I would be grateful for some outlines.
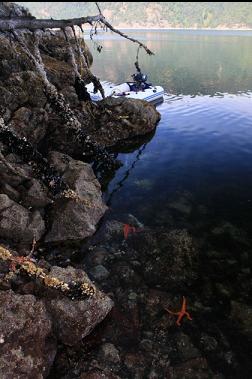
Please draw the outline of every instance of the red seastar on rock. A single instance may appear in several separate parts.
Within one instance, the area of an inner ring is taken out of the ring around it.
[[[176,323],[179,327],[181,324],[180,322],[185,315],[189,320],[193,320],[192,319],[190,315],[186,310],[186,299],[183,295],[183,302],[182,304],[181,311],[177,312],[170,311],[169,309],[165,308],[164,309],[170,314],[178,316],[178,318],[176,322]]]

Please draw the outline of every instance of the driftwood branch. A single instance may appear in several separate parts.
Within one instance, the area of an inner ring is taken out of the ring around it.
[[[101,15],[95,16],[90,16],[65,20],[43,19],[30,18],[20,17],[13,17],[9,19],[4,18],[0,16],[0,30],[4,32],[10,31],[18,29],[28,29],[32,31],[39,29],[47,29],[47,28],[51,29],[55,28],[64,29],[67,27],[80,26],[86,23],[90,23],[98,21],[103,21],[101,20],[105,17]]]
[[[64,29],[68,27],[72,27],[77,26],[81,28],[83,24],[87,23],[92,25],[92,23],[97,22],[101,23],[113,32],[137,44],[145,50],[149,55],[155,54],[145,45],[136,39],[128,36],[119,30],[114,28],[105,18],[101,13],[99,15],[76,18],[64,20],[44,19],[29,18],[21,17],[13,17],[9,19],[4,18],[0,16],[0,32],[12,32],[15,30],[22,30],[27,29],[31,31],[48,29],[54,29],[52,28],[60,29]]]

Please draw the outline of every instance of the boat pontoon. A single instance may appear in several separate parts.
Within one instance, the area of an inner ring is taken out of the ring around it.
[[[164,89],[160,86],[154,86],[150,84],[144,83],[144,85],[140,86],[135,82],[127,82],[117,85],[113,83],[106,81],[101,81],[101,84],[104,90],[105,97],[111,96],[116,98],[121,97],[137,99],[145,100],[152,103],[158,103],[163,101]],[[92,83],[85,85],[93,101],[98,101],[103,99],[99,91],[96,93],[94,93],[94,87]]]

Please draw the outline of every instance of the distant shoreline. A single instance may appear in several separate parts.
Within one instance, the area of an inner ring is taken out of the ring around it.
[[[233,29],[227,28],[174,28],[159,28],[150,27],[146,28],[119,28],[117,29],[124,30],[162,30],[193,30],[198,31],[196,30],[215,31],[252,31],[252,28],[244,29],[246,28],[241,29],[237,29],[231,28]]]
[[[233,28],[189,28],[175,28],[177,27],[169,28],[163,28],[145,27],[147,28],[141,27],[121,27],[116,26],[115,28],[119,30],[163,30],[167,31],[172,30],[183,30],[202,31],[252,31],[252,28],[237,28],[239,29]],[[82,28],[86,31],[86,30],[90,30],[90,28],[86,27]],[[101,29],[97,29],[98,31],[103,30]]]

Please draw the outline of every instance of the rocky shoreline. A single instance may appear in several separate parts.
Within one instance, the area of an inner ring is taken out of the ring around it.
[[[52,110],[47,101],[41,80],[30,61],[4,35],[0,35],[0,150],[1,154],[0,167],[0,280],[1,313],[0,326],[0,374],[1,378],[44,378],[49,375],[59,344],[70,346],[78,344],[99,323],[106,317],[113,307],[113,301],[90,280],[84,270],[70,265],[59,267],[48,264],[47,252],[57,248],[64,254],[64,245],[79,243],[94,234],[100,221],[107,209],[102,199],[101,186],[95,175],[91,164],[92,160],[82,143]],[[157,126],[160,116],[153,106],[140,101],[107,99],[96,105],[91,102],[83,112],[74,89],[74,79],[63,35],[46,33],[40,47],[48,78],[62,94],[90,138],[100,147],[113,147],[119,142],[149,133]],[[20,17],[28,15],[24,9],[11,3],[0,3],[0,17],[8,17],[10,12]],[[67,289],[82,286],[82,292],[71,290],[71,297],[67,296]],[[81,298],[84,287],[86,296]],[[93,57],[87,52],[91,63]]]
[[[229,223],[212,226],[207,210],[199,206],[197,210],[206,222],[195,222],[195,229],[191,228],[190,218],[195,205],[189,193],[181,193],[168,205],[170,218],[157,220],[156,227],[148,227],[131,215],[119,220],[106,218],[110,206],[103,201],[102,190],[121,164],[116,159],[118,152],[132,149],[153,136],[161,116],[153,105],[137,100],[108,98],[96,104],[88,103],[82,108],[74,89],[74,77],[64,37],[58,33],[44,33],[40,48],[48,79],[65,98],[81,127],[78,133],[56,114],[48,102],[41,79],[21,49],[16,49],[7,37],[0,34],[0,306],[0,377],[4,379],[16,378],[23,379],[109,379],[210,378],[216,379],[245,377],[244,371],[249,364],[249,358],[244,356],[245,345],[251,343],[251,308],[246,301],[246,295],[251,289],[250,271],[246,270],[249,262],[247,236]],[[243,288],[236,301],[232,300],[230,285],[222,282],[223,267]],[[218,242],[226,238],[227,246],[244,247],[243,261],[226,259],[228,252]],[[8,17],[10,10],[20,17],[28,15],[25,10],[10,3],[0,3],[0,16]],[[95,161],[95,151],[90,152],[91,141],[98,149],[104,149],[114,160],[108,168],[101,158]],[[87,50],[88,60],[92,62],[92,55]],[[205,225],[211,232],[206,238]],[[211,276],[215,278],[216,285],[209,280]],[[235,345],[238,340],[242,348]]]

